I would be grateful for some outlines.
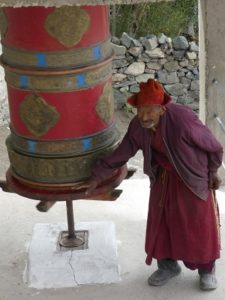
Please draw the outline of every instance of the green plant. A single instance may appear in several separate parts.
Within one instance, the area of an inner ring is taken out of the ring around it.
[[[172,37],[184,33],[189,33],[188,30],[191,24],[197,34],[198,24],[198,0],[177,0],[173,2],[145,3],[137,5],[122,5],[113,8],[113,13],[111,18],[112,34],[117,36],[121,36],[122,32],[126,32],[134,37],[144,36],[150,33],[158,34],[162,32]]]

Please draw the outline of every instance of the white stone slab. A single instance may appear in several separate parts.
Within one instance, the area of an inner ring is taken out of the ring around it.
[[[76,230],[89,230],[88,249],[82,250],[67,250],[69,251],[59,250],[57,244],[59,233],[68,229],[66,224],[45,224],[39,223],[34,226],[33,234],[29,249],[26,273],[26,279],[29,286],[37,289],[50,288],[72,287],[85,284],[107,284],[120,281],[120,278],[118,262],[117,247],[114,222],[84,222],[76,224]]]

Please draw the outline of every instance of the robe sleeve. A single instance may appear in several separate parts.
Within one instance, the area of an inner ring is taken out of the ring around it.
[[[221,166],[222,162],[223,152],[223,148],[222,146],[209,129],[208,127],[207,127],[199,120],[197,116],[193,114],[192,120],[191,120],[189,128],[189,133],[190,139],[193,144],[198,147],[204,151],[206,151],[208,155],[208,164],[209,172],[216,172],[219,167]]]
[[[121,167],[132,157],[133,157],[140,148],[137,141],[136,140],[133,135],[133,123],[131,120],[131,122],[126,133],[119,146],[109,155],[103,158],[96,161],[92,170],[92,176],[90,176],[99,182],[106,179],[112,175],[115,170]]]

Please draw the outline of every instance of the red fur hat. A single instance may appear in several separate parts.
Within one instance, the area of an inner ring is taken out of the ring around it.
[[[164,91],[164,90],[161,84],[157,81],[153,79],[149,79],[146,83],[142,82],[139,86],[140,87],[140,91],[129,98],[128,98],[127,102],[131,105],[137,108],[137,107],[145,105],[152,105],[150,104],[159,105],[164,105],[168,103],[171,99]]]

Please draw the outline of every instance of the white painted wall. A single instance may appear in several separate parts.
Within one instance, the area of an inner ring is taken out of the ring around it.
[[[200,59],[201,84],[200,97],[200,114],[201,118],[213,132],[225,148],[225,132],[215,118],[215,114],[217,114],[225,126],[225,47],[224,43],[225,29],[225,24],[224,20],[225,14],[225,1],[217,0],[199,0],[199,5],[200,11],[199,15],[200,23],[200,52],[201,50]],[[225,171],[221,169],[221,174],[225,179]],[[214,80],[218,80],[218,84],[214,84]]]

